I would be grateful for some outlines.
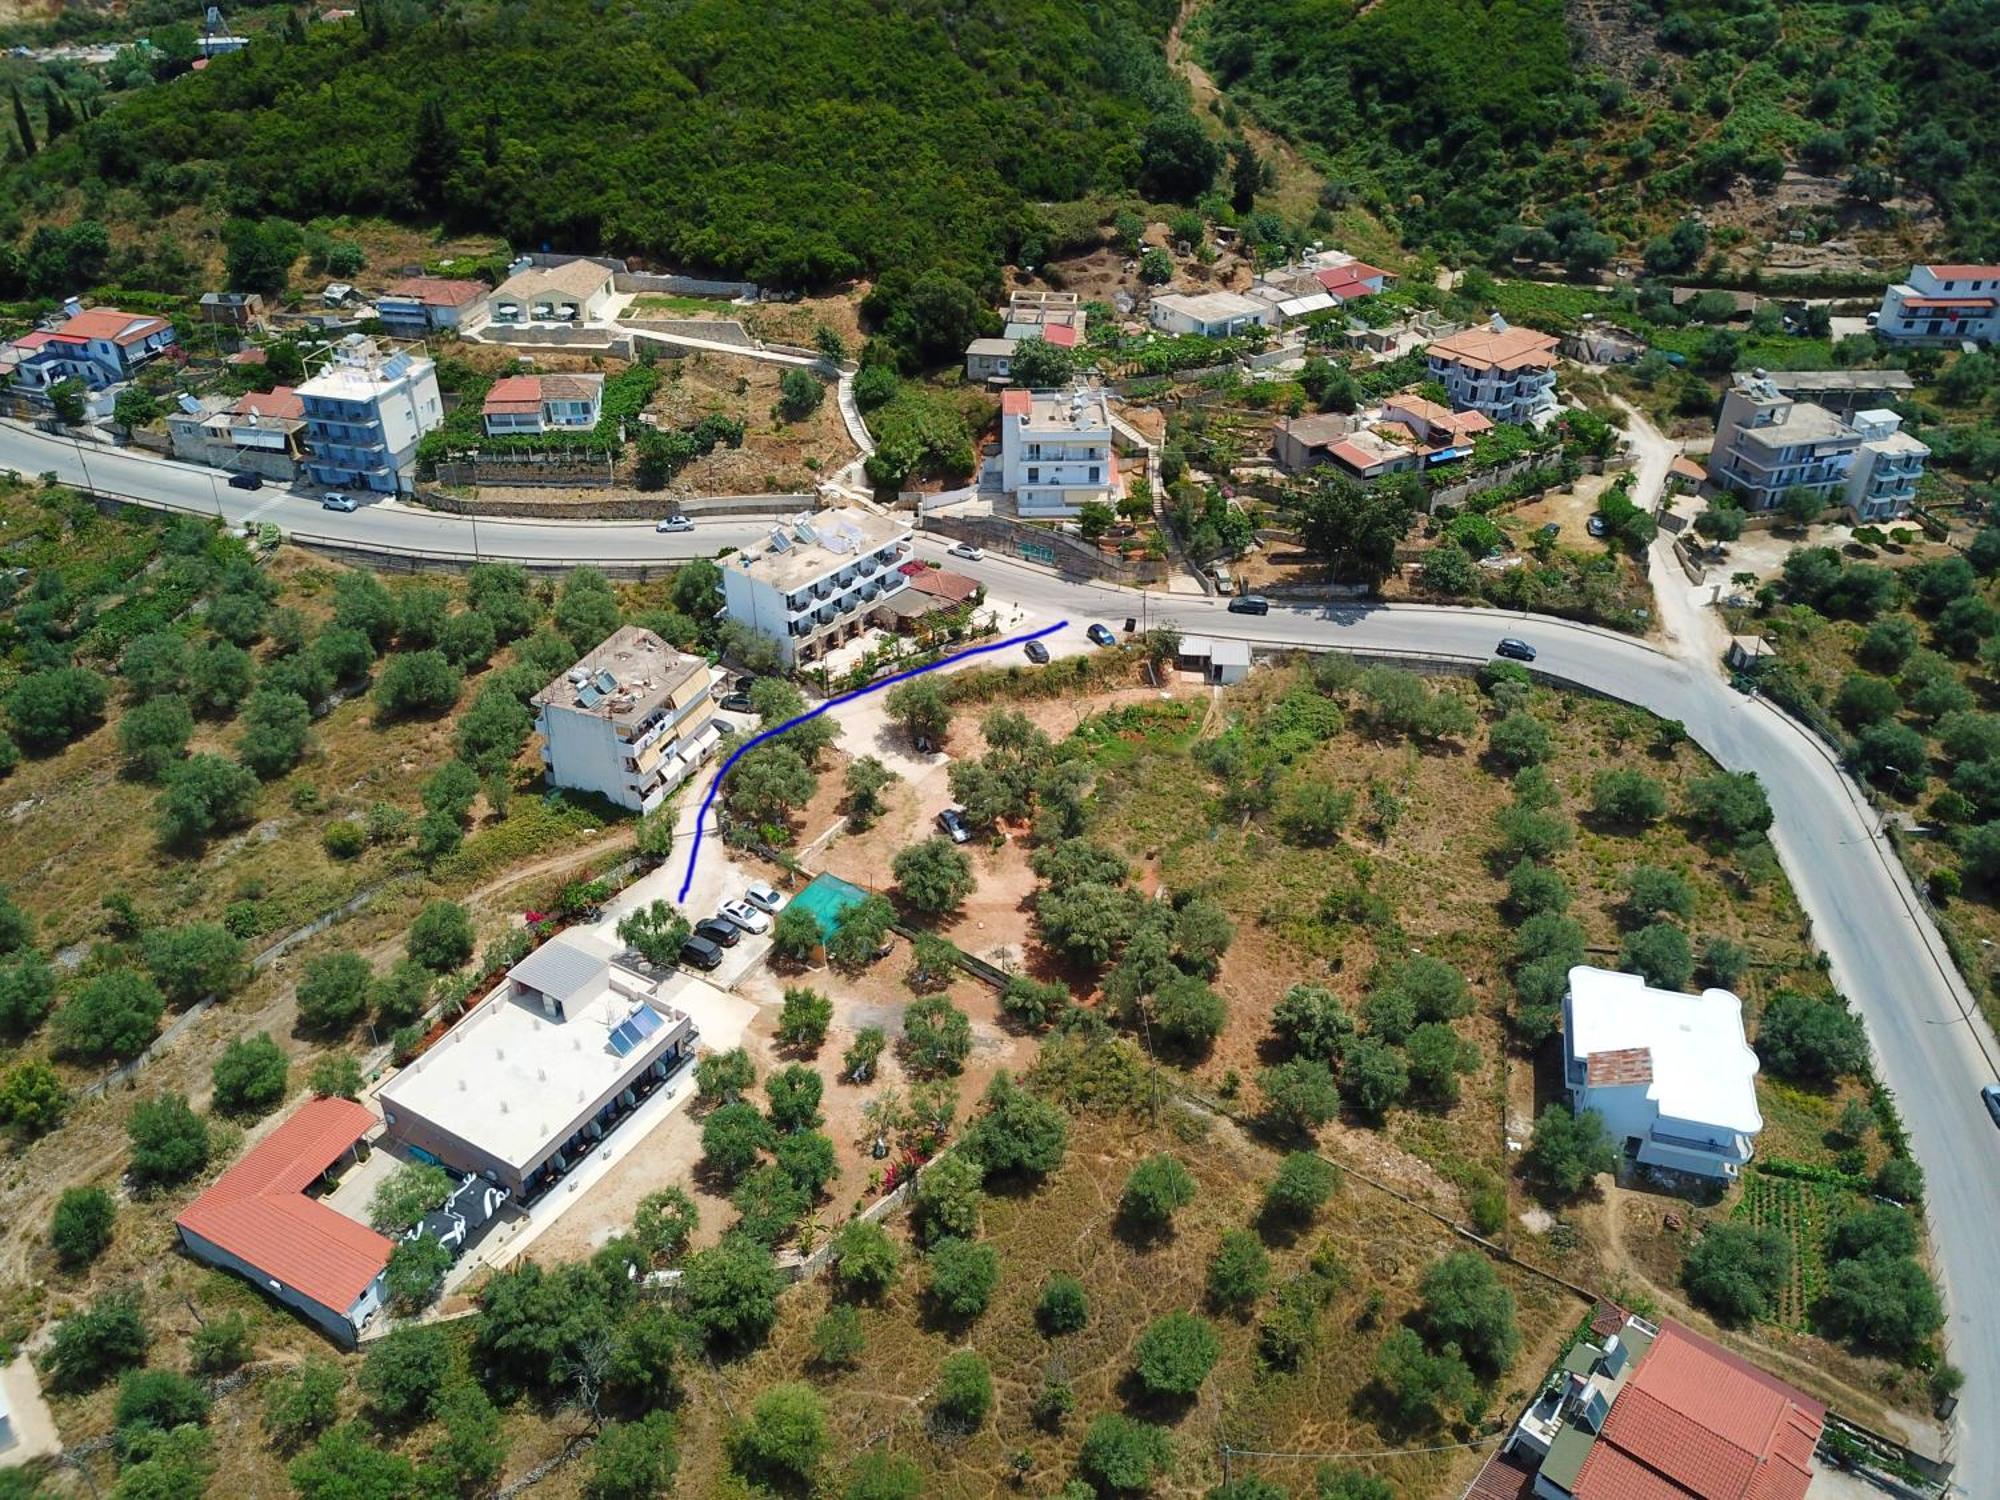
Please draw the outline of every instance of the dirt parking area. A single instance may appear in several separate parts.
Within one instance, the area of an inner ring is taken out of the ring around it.
[[[1525,545],[1544,525],[1553,523],[1562,527],[1558,542],[1564,547],[1585,548],[1600,547],[1602,543],[1588,534],[1587,525],[1589,517],[1596,513],[1600,499],[1616,476],[1584,475],[1569,489],[1548,492],[1534,501],[1522,504],[1508,511],[1502,524],[1514,532],[1517,541]]]

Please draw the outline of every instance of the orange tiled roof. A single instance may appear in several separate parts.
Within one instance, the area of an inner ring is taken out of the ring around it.
[[[1598,1440],[1581,1466],[1573,1494],[1580,1500],[1801,1500],[1811,1482],[1812,1456],[1824,1423],[1825,1407],[1715,1343],[1669,1320],[1614,1401]]]
[[[1530,328],[1512,327],[1501,330],[1480,326],[1452,335],[1431,345],[1428,353],[1441,356],[1472,369],[1545,369],[1554,367],[1558,339]]]
[[[374,1115],[352,1100],[315,1099],[282,1124],[182,1212],[176,1224],[258,1271],[326,1307],[345,1313],[384,1269],[392,1246],[387,1238],[303,1193],[376,1124]]]
[[[167,320],[155,316],[131,314],[112,308],[93,308],[68,319],[55,330],[55,337],[74,340],[102,340],[124,345],[137,342],[169,327]]]

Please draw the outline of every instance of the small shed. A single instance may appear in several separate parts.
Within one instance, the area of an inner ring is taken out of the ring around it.
[[[1667,488],[1672,493],[1696,493],[1706,481],[1706,472],[1683,453],[1674,457],[1669,466],[1666,477]]]
[[[1243,681],[1249,674],[1251,663],[1251,650],[1247,642],[1190,635],[1182,637],[1179,645],[1178,664],[1181,669],[1199,672],[1204,682],[1216,685],[1226,685]]]
[[[1771,642],[1760,636],[1735,635],[1731,637],[1725,656],[1726,664],[1734,670],[1752,675],[1777,658],[1777,654]]]

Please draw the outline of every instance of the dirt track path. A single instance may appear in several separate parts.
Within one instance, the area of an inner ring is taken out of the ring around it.
[[[1289,142],[1258,124],[1247,111],[1240,111],[1233,131],[1225,127],[1220,117],[1210,112],[1210,102],[1227,97],[1185,47],[1185,32],[1207,0],[1183,0],[1166,42],[1166,62],[1187,81],[1197,117],[1216,135],[1240,134],[1256,151],[1260,159],[1274,163],[1278,185],[1269,190],[1276,208],[1290,218],[1302,218],[1317,206],[1323,175]]]

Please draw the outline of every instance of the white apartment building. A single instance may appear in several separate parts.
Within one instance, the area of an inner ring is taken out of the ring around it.
[[[1532,329],[1513,327],[1497,314],[1486,325],[1464,330],[1432,344],[1427,351],[1429,378],[1442,384],[1454,409],[1480,412],[1496,423],[1530,424],[1554,414],[1558,405],[1555,391],[1558,338]]]
[[[786,668],[821,658],[828,650],[860,634],[874,603],[908,585],[897,565],[909,551],[911,528],[904,520],[848,506],[795,517],[791,522],[773,528],[764,544],[749,546],[722,560],[726,615],[773,641]]]
[[[1937,342],[1991,341],[2000,335],[2000,265],[1941,264],[1913,266],[1905,282],[1886,287],[1874,331],[1887,339]]]
[[[1565,1081],[1577,1112],[1597,1111],[1620,1153],[1643,1164],[1714,1178],[1734,1178],[1749,1159],[1763,1123],[1753,1084],[1760,1065],[1745,1036],[1740,998],[1716,987],[1695,996],[1650,988],[1640,976],[1580,966],[1571,969],[1563,1007]]]
[[[624,625],[533,697],[546,777],[553,786],[598,793],[617,805],[636,811],[651,812],[714,751],[722,731],[714,724],[713,671],[703,659],[680,652],[649,630]]]
[[[1825,407],[1784,396],[1761,369],[1735,376],[1717,418],[1717,434],[1707,465],[1709,477],[1716,486],[1738,493],[1753,512],[1772,509],[1793,486],[1810,490],[1826,504],[1846,497],[1861,439],[1857,430]]]
[[[310,455],[305,466],[313,483],[333,489],[394,493],[408,490],[414,481],[418,440],[442,423],[443,409],[433,361],[416,353],[389,349],[360,334],[349,334],[335,348],[328,364],[296,389],[303,406]]]
[[[1907,514],[1915,500],[1918,485],[1931,450],[1917,438],[1901,430],[1901,416],[1889,409],[1875,409],[1858,412],[1850,421],[1861,439],[1844,493],[1848,512],[1857,522],[1870,523],[1897,519]]]
[[[1113,503],[1117,496],[1117,474],[1108,401],[1102,391],[1080,388],[1066,392],[1007,391],[1002,397],[1001,420],[1002,491],[1014,497],[1019,516],[1039,518],[1074,518],[1087,502]]]

